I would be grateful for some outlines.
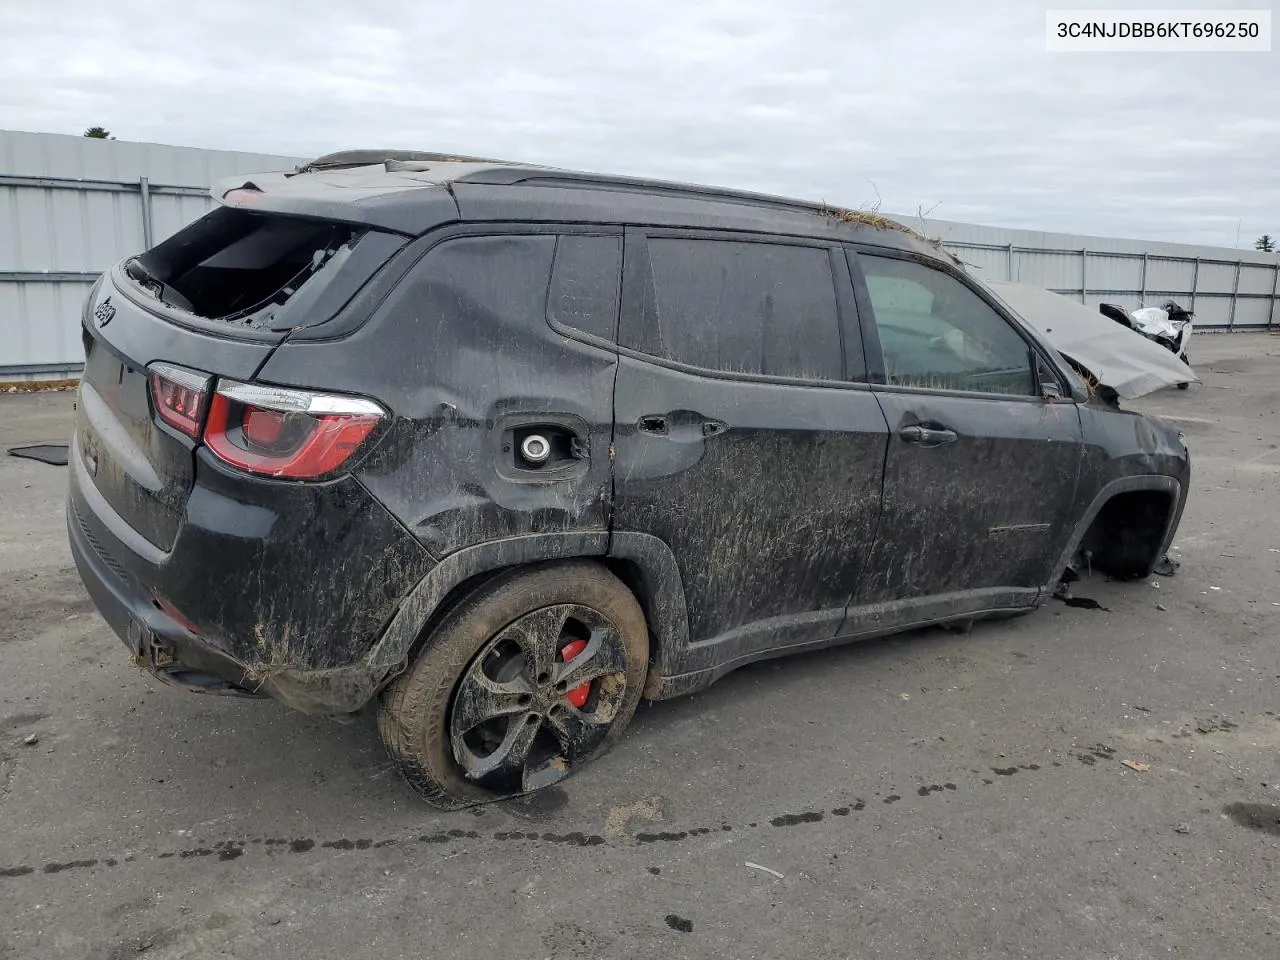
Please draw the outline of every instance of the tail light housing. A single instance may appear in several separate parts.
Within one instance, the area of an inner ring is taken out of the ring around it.
[[[157,413],[162,421],[193,439],[199,439],[206,408],[211,378],[204,374],[162,363],[156,363],[148,366],[153,402]]]
[[[301,480],[316,479],[334,473],[350,460],[387,416],[381,405],[367,399],[220,379],[216,381],[206,373],[157,362],[148,367],[154,409],[161,421],[191,438],[202,441],[214,455],[227,464],[257,475]]]
[[[356,453],[387,415],[379,405],[367,399],[230,381],[220,379],[211,399],[203,439],[210,451],[225,463],[254,474],[291,479],[314,479],[335,472]]]

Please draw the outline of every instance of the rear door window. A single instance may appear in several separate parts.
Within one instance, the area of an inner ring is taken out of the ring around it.
[[[870,300],[884,360],[886,381],[892,385],[1022,396],[1037,394],[1029,345],[1015,329],[986,302],[954,276],[916,261],[857,253]]]
[[[838,381],[844,372],[834,281],[829,252],[821,247],[705,238],[650,236],[647,241],[650,275],[646,278],[644,331],[635,347],[667,360],[724,373]]]

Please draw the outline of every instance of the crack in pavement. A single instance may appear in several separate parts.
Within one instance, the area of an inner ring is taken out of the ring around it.
[[[687,841],[714,834],[761,829],[789,828],[825,822],[829,817],[842,818],[867,810],[869,801],[860,797],[827,809],[784,813],[736,825],[722,822],[714,826],[699,826],[678,830],[648,831],[614,835],[606,822],[605,835],[580,831],[559,832],[510,829],[485,832],[455,828],[426,834],[373,838],[344,838],[330,839],[265,837],[230,838],[186,848],[115,856],[103,855],[32,865],[0,866],[0,879],[57,874],[88,869],[110,869],[140,860],[211,860],[222,863],[241,860],[252,851],[265,851],[265,856],[309,854],[316,850],[363,851],[415,844],[442,845],[469,842],[518,842],[579,847],[616,847]],[[969,769],[966,776],[938,783],[918,783],[914,794],[921,799],[964,792],[956,779],[974,787],[1006,782],[1019,773],[1064,767],[1059,760],[1050,760],[1048,766],[1035,762],[988,768],[998,779],[983,776],[978,769]],[[1115,747],[1100,743],[1087,747],[1073,746],[1070,751],[1049,751],[1061,757],[1079,759],[1086,769],[1096,769],[1097,761],[1117,761],[1120,755]],[[1239,724],[1216,717],[1211,721],[1196,721],[1194,729],[1202,736],[1236,729]],[[887,795],[871,794],[885,807],[904,799],[896,786],[889,786]],[[1267,710],[1267,718],[1280,720],[1276,714]],[[1192,736],[1184,726],[1184,732],[1173,736]]]
[[[601,834],[576,831],[564,833],[513,829],[484,832],[456,828],[425,834],[382,838],[341,838],[318,841],[313,838],[254,837],[226,839],[185,848],[122,856],[101,856],[62,861],[50,861],[38,867],[30,864],[0,868],[0,878],[14,878],[39,874],[57,874],[84,869],[111,868],[142,860],[210,860],[225,862],[241,860],[250,852],[263,851],[267,857],[280,854],[305,855],[318,850],[363,851],[416,844],[439,845],[473,842],[519,842],[580,847],[642,846],[655,843],[682,842],[710,835],[749,830],[786,828],[821,823],[830,817],[844,818],[867,809],[868,801],[862,798],[855,799],[827,809],[787,813],[735,825],[723,821],[714,827],[700,826],[678,830],[642,831],[612,841]],[[920,784],[915,793],[921,797],[960,792],[957,783],[949,781],[943,784]],[[1020,770],[1039,770],[1041,766],[1033,763],[1014,768]],[[894,800],[900,799],[897,793],[890,793]]]

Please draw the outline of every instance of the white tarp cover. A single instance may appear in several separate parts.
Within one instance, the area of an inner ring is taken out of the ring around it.
[[[984,280],[984,284],[1015,313],[1037,330],[1061,353],[1084,367],[1101,383],[1111,388],[1123,399],[1132,399],[1178,383],[1199,381],[1193,371],[1170,351],[1087,306],[1040,287],[1006,281]]]

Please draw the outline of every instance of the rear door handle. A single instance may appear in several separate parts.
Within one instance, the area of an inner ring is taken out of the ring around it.
[[[668,434],[669,426],[669,421],[667,415],[643,415],[638,422],[638,428],[639,432],[651,435],[664,436]]]
[[[922,426],[918,424],[905,427],[900,430],[899,436],[903,441],[928,446],[935,446],[955,441],[959,438],[955,431],[944,428],[939,429]]]
[[[704,438],[716,437],[728,431],[728,425],[723,421],[705,417],[699,414],[685,411],[678,411],[673,414],[651,414],[640,416],[636,427],[640,433],[652,436],[670,437],[677,440],[687,441],[699,435]]]

